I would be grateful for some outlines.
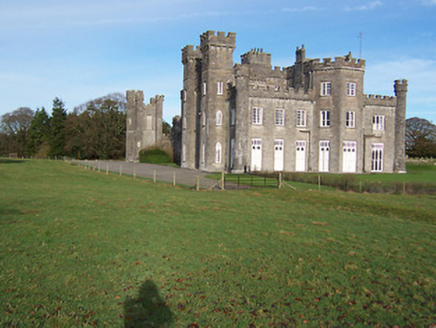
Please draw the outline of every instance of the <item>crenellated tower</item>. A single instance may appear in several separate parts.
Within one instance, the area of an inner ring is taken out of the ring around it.
[[[394,172],[401,173],[406,173],[405,156],[405,128],[406,106],[406,102],[408,87],[408,81],[404,79],[402,80],[396,80],[394,86],[394,91],[396,96],[395,117],[395,149],[394,168]]]

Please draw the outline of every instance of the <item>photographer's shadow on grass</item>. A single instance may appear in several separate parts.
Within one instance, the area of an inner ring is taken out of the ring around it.
[[[128,296],[124,304],[124,327],[172,327],[173,320],[174,316],[170,309],[160,295],[157,287],[151,280],[147,280],[142,284],[136,297],[130,297]]]

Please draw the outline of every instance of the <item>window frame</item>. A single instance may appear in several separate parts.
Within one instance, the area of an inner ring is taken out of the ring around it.
[[[296,110],[296,126],[299,127],[306,127],[307,125],[307,111],[305,110]]]
[[[330,81],[325,81],[327,82],[321,82],[320,95],[321,96],[331,96],[332,84]]]
[[[275,125],[278,126],[284,126],[285,124],[285,110],[281,108],[277,109],[275,109]],[[281,115],[277,115],[280,113],[281,113]]]
[[[320,113],[320,127],[330,127],[331,125],[331,123],[330,110],[321,110]]]
[[[215,163],[217,164],[221,164],[222,160],[222,146],[220,142],[217,142],[215,146]]]
[[[347,128],[355,128],[356,119],[356,115],[355,111],[347,111],[346,114],[346,120],[345,124]]]
[[[346,82],[347,97],[348,96],[354,97],[356,96],[357,84],[354,82]]]
[[[262,125],[263,121],[263,108],[259,107],[253,107],[251,113],[251,124],[254,125]]]
[[[222,126],[223,118],[223,114],[221,110],[218,110],[216,113],[216,126]]]
[[[373,130],[376,131],[384,131],[385,129],[385,115],[374,115],[373,118]]]
[[[223,95],[224,93],[224,85],[222,81],[218,81],[220,82],[217,82],[217,94],[219,95]]]

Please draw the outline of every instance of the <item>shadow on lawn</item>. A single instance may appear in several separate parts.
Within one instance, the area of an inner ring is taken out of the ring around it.
[[[165,302],[160,296],[158,288],[151,280],[148,280],[141,285],[137,298],[128,297],[124,304],[124,327],[170,327],[173,322],[173,314]]]
[[[0,164],[14,164],[21,163],[25,162],[23,160],[9,159],[4,158],[0,158]]]

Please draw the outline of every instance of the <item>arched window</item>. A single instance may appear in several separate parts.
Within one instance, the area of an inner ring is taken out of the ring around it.
[[[216,114],[216,124],[217,126],[221,126],[222,125],[222,121],[223,115],[221,111],[219,109]]]
[[[217,163],[221,163],[222,157],[222,148],[221,143],[217,142],[215,149],[216,151],[216,157],[215,162]]]

